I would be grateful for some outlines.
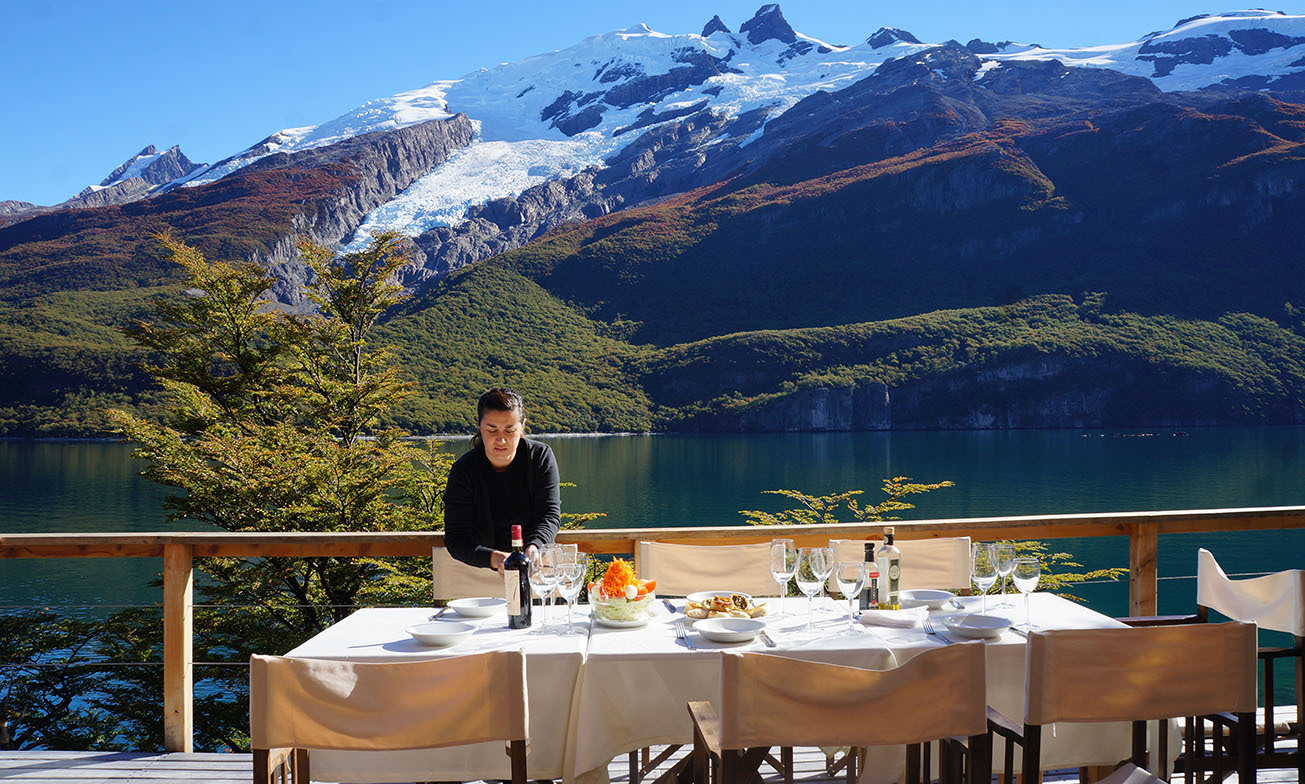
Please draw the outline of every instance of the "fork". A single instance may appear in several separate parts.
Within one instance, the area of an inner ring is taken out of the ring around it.
[[[691,650],[693,649],[693,644],[689,638],[683,621],[678,621],[674,624],[676,636],[679,641],[683,642],[686,647]]]

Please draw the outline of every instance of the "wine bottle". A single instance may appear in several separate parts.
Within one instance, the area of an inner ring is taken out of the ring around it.
[[[875,554],[873,542],[867,542],[864,547],[864,558],[867,575],[866,582],[860,597],[860,610],[878,609],[878,583],[879,571],[875,562]]]
[[[504,578],[508,620],[508,627],[514,629],[528,628],[531,624],[531,595],[529,562],[524,553],[522,527],[514,524],[511,528],[511,538],[512,550],[504,560]]]
[[[894,527],[885,527],[884,531],[885,541],[876,554],[880,575],[880,588],[879,605],[880,609],[900,609],[899,589],[900,585],[900,551],[894,544]]]

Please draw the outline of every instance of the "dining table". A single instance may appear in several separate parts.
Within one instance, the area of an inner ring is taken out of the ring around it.
[[[430,647],[418,643],[405,629],[426,621],[440,611],[432,607],[362,608],[286,653],[290,657],[361,662],[403,662],[502,650],[525,651],[529,729],[528,769],[531,779],[568,779],[573,704],[579,692],[579,678],[585,657],[590,623],[586,607],[577,608],[575,627],[580,633],[566,637],[555,632],[562,628],[557,623],[544,633],[539,633],[540,608],[536,608],[534,628],[508,629],[506,610],[500,607],[487,617],[461,617],[454,611],[445,611],[439,620],[466,622],[476,627],[470,638],[450,647]],[[312,750],[311,762],[314,779],[365,784],[401,781],[441,781],[510,780],[511,766],[502,741],[447,748],[397,751],[358,751]]]
[[[903,628],[859,624],[848,634],[848,603],[820,596],[811,605],[812,630],[808,631],[808,603],[804,598],[757,598],[767,604],[767,644],[761,637],[742,643],[717,643],[705,638],[683,617],[684,599],[657,600],[647,625],[614,627],[597,622],[586,605],[576,607],[578,635],[507,629],[504,611],[483,619],[467,619],[478,627],[468,640],[447,648],[422,647],[404,629],[435,614],[432,608],[363,608],[287,653],[293,657],[376,662],[413,660],[517,648],[526,654],[530,732],[527,768],[531,779],[556,779],[583,784],[605,784],[611,760],[646,746],[692,743],[692,726],[685,703],[704,699],[719,705],[722,651],[756,652],[871,669],[893,668],[930,649],[963,641],[941,624],[942,615],[979,612],[981,597],[962,596],[930,615],[934,623]],[[484,743],[460,748],[388,752],[312,751],[314,776],[328,780],[358,782],[505,779],[511,775],[502,743]],[[1111,765],[1129,756],[1131,735],[1128,723],[1056,725],[1043,732],[1043,768]],[[1018,722],[1023,715],[1026,634],[1013,626],[987,642],[987,702]],[[1030,618],[1041,629],[1093,629],[1123,627],[1121,622],[1055,594],[1040,592],[1030,595]],[[861,784],[900,781],[906,759],[900,748],[873,751],[862,773]],[[1022,596],[988,597],[987,612],[1023,624],[1026,614]],[[994,765],[1002,761],[1001,746],[994,747]]]
[[[859,624],[848,634],[848,603],[820,596],[812,604],[813,629],[809,632],[807,599],[786,597],[782,616],[774,598],[760,600],[768,603],[767,633],[773,648],[760,638],[742,644],[711,642],[692,630],[681,641],[674,628],[682,622],[683,599],[671,600],[671,610],[661,603],[649,624],[636,630],[593,626],[581,679],[575,730],[575,772],[580,784],[600,784],[607,780],[607,762],[624,752],[649,746],[692,743],[692,725],[685,706],[690,700],[710,700],[719,708],[721,652],[729,650],[771,654],[868,669],[886,669],[899,666],[924,651],[964,641],[942,625],[943,615],[980,612],[982,600],[980,596],[962,596],[930,615],[933,634],[921,623],[905,629]],[[1046,769],[1113,764],[1129,756],[1131,739],[1128,723],[1057,725],[1044,731],[1042,759]],[[1026,633],[1013,626],[987,644],[987,703],[1020,722],[1024,706]],[[1031,622],[1043,629],[1090,629],[1123,627],[1122,622],[1052,593],[1034,593],[1029,597]],[[900,749],[872,751],[861,778],[862,784],[902,780],[906,757]],[[988,597],[986,612],[1022,625],[1026,619],[1023,597]],[[994,750],[994,766],[1004,760],[999,743]]]

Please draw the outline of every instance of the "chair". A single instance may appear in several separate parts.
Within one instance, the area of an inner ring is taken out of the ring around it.
[[[642,577],[657,579],[657,594],[668,596],[682,596],[701,590],[734,590],[755,595],[767,595],[777,590],[777,583],[771,578],[769,568],[770,543],[713,546],[705,545],[687,545],[641,541],[635,554],[638,574]]]
[[[255,784],[269,784],[275,770],[289,760],[294,784],[309,783],[309,749],[384,750],[436,748],[499,740],[509,741],[513,784],[526,783],[526,741],[528,729],[524,654],[517,650],[403,663],[359,663],[253,655],[250,661],[250,728]]]
[[[502,576],[495,570],[474,567],[457,560],[443,547],[433,547],[432,554],[433,596],[436,601],[458,598],[485,596],[500,596],[504,594],[504,585]]]
[[[1250,579],[1234,580],[1229,578],[1209,551],[1202,548],[1198,552],[1197,583],[1197,620],[1207,622],[1210,609],[1234,620],[1255,623],[1258,627],[1291,635],[1293,643],[1290,647],[1260,647],[1257,653],[1263,664],[1264,718],[1257,728],[1258,742],[1256,762],[1257,769],[1296,768],[1299,781],[1305,781],[1305,736],[1301,733],[1305,723],[1305,659],[1301,656],[1305,646],[1305,570],[1290,570]],[[1295,660],[1295,679],[1296,724],[1276,721],[1274,709],[1274,662],[1286,658]],[[1279,740],[1295,739],[1296,750],[1291,752],[1279,748]]]
[[[965,594],[970,592],[971,553],[971,537],[947,537],[923,539],[896,540],[895,544],[902,553],[902,573],[899,588],[904,589],[934,588],[939,589],[957,589]],[[835,548],[835,560],[864,560],[864,546],[868,541],[872,541],[877,549],[881,542],[877,540],[830,540]]]
[[[639,541],[635,555],[637,572],[641,577],[657,579],[656,593],[665,596],[682,596],[702,590],[733,590],[759,596],[776,592],[778,588],[769,571],[769,543],[734,545],[685,545],[651,541]],[[643,775],[655,769],[680,749],[680,745],[670,745],[654,759],[647,748],[629,752],[630,783],[639,784]],[[789,783],[792,779],[792,749],[783,749],[779,760],[772,759],[771,763]]]
[[[1105,722],[1130,721],[1133,725],[1131,758],[1099,784],[1145,784],[1161,780],[1143,770],[1147,762],[1146,721],[1232,712],[1246,720],[1255,711],[1255,628],[1252,624],[1230,623],[1085,630],[1064,630],[1030,633],[1027,652],[1025,716],[1022,727],[989,707],[989,730],[1005,739],[1005,769],[1002,781],[1010,784],[1014,745],[1020,745],[1023,751],[1021,784],[1037,784],[1041,779],[1040,755],[1042,726],[1056,722]],[[1154,765],[1168,772],[1168,731],[1162,724]],[[1240,782],[1255,782],[1251,755],[1242,753],[1237,770]],[[1247,751],[1254,740],[1244,725],[1238,732],[1237,749]],[[1216,781],[1224,776],[1220,757]]]
[[[985,646],[981,643],[964,643],[923,652],[894,670],[876,671],[761,654],[723,653],[720,713],[706,700],[687,703],[694,726],[694,782],[709,784],[713,770],[717,784],[741,784],[751,779],[770,745],[844,745],[858,747],[907,744],[907,783],[920,782],[920,744],[941,739],[950,747],[942,771],[944,783],[957,780],[967,772],[969,782],[986,784],[990,776],[991,760],[985,726]],[[968,738],[968,772],[952,761],[962,747],[953,736]]]

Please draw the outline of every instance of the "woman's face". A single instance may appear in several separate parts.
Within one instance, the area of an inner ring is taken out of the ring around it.
[[[514,459],[522,433],[523,426],[517,411],[486,410],[479,424],[479,431],[484,445],[485,453],[491,464],[497,470],[505,470]]]

